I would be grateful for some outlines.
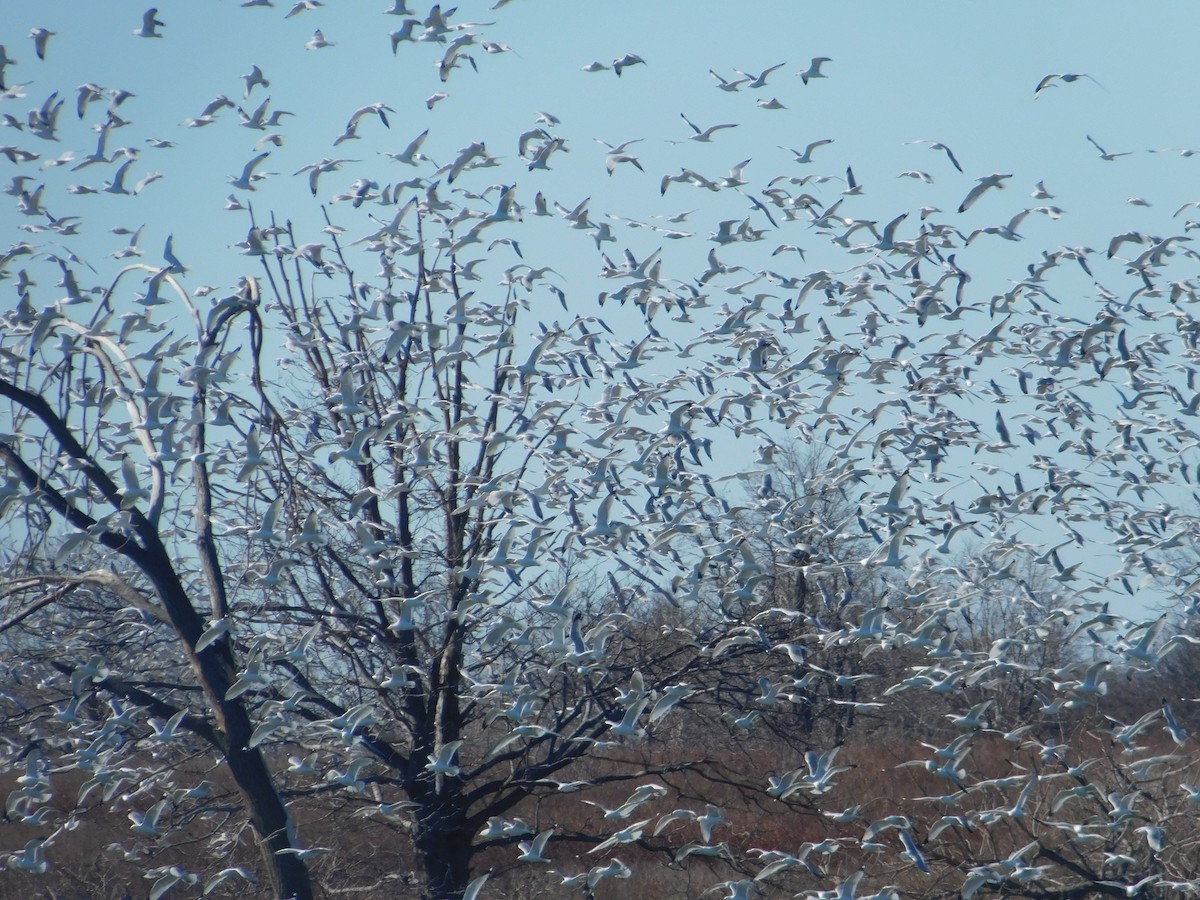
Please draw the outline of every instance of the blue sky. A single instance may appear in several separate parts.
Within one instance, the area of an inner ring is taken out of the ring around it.
[[[750,186],[759,187],[777,174],[800,172],[778,148],[833,137],[803,174],[838,174],[852,164],[874,219],[917,203],[956,204],[976,176],[1012,171],[1011,194],[978,206],[970,226],[1005,218],[1038,179],[1046,182],[1082,243],[1143,224],[1187,198],[1199,160],[1145,153],[1150,148],[1200,146],[1190,102],[1196,85],[1188,42],[1200,21],[1200,10],[1177,3],[1137,17],[1118,4],[969,4],[952,9],[871,4],[760,3],[738,18],[720,3],[556,3],[516,0],[493,12],[487,4],[462,3],[450,21],[495,21],[472,31],[514,49],[495,55],[476,52],[482,71],[456,70],[445,85],[437,77],[438,45],[405,43],[392,57],[387,36],[401,18],[379,14],[383,4],[337,2],[284,19],[288,5],[247,10],[227,2],[163,5],[163,40],[133,38],[144,6],[127,3],[12,3],[2,37],[10,55],[9,82],[31,81],[25,102],[7,99],[3,109],[20,117],[55,87],[73,104],[75,86],[88,82],[135,91],[123,112],[134,122],[128,137],[164,137],[180,144],[169,151],[146,151],[131,173],[167,172],[135,206],[128,197],[77,197],[83,213],[107,201],[104,214],[149,220],[146,241],[162,240],[165,230],[236,233],[222,212],[226,177],[239,172],[262,133],[240,128],[229,109],[210,128],[184,129],[178,124],[221,92],[241,102],[241,75],[256,63],[275,83],[250,99],[272,98],[272,108],[297,111],[281,128],[288,141],[262,168],[283,173],[253,198],[262,210],[276,196],[288,197],[286,215],[300,216],[305,198],[291,172],[324,156],[362,158],[323,182],[323,200],[364,173],[381,181],[414,174],[379,157],[430,127],[424,151],[440,163],[475,138],[513,164],[517,138],[543,109],[560,117],[570,150],[545,171],[523,178],[519,198],[540,187],[564,203],[590,195],[601,213],[674,213],[706,200],[684,186],[658,198],[658,178],[685,165],[715,176],[747,157]],[[362,140],[331,146],[353,108],[380,101],[396,109],[389,131],[368,123]],[[647,173],[623,166],[613,178],[604,177],[602,148],[591,139],[643,141],[633,147]],[[785,61],[763,90],[716,91],[710,68],[728,77]],[[689,135],[680,111],[701,124],[739,123],[709,144],[669,144]],[[580,72],[592,59],[607,63],[628,51],[648,60],[623,74]],[[1035,101],[1032,87],[1049,72],[1087,72],[1095,78],[1047,90]],[[64,114],[63,145],[44,149],[91,148],[91,132]],[[832,57],[827,78],[804,86],[796,75],[816,55]],[[906,141],[921,139],[947,142],[966,170],[959,176],[940,155]],[[26,33],[38,24],[54,30],[45,62],[37,61]],[[1109,150],[1134,153],[1107,164],[1084,138],[1089,133]],[[1029,244],[1068,230],[1036,220]],[[335,46],[312,52],[303,47],[318,27]],[[934,186],[895,176],[915,168],[935,176]],[[429,113],[423,101],[437,89],[452,95]],[[765,112],[754,103],[773,96],[789,108]],[[1157,204],[1149,210],[1126,206],[1131,195]]]
[[[609,218],[616,240],[603,249],[615,258],[627,247],[639,260],[661,247],[672,278],[687,280],[703,270],[719,221],[744,219],[769,232],[763,243],[721,248],[723,262],[804,275],[823,268],[842,273],[870,258],[833,245],[802,220],[776,232],[748,204],[777,176],[843,176],[850,165],[863,192],[843,199],[842,215],[883,223],[908,210],[896,236],[912,239],[923,205],[962,232],[1003,224],[1025,207],[1053,204],[1062,217],[1030,215],[1021,226],[1022,242],[984,235],[957,255],[972,277],[966,300],[986,307],[1047,250],[1085,246],[1096,248],[1096,282],[1129,294],[1122,262],[1102,260],[1104,247],[1118,233],[1181,234],[1189,214],[1171,217],[1184,202],[1200,198],[1200,157],[1148,150],[1200,147],[1193,40],[1200,31],[1200,7],[1176,2],[1138,13],[1116,3],[903,4],[762,2],[738,9],[727,3],[559,2],[460,3],[450,22],[490,23],[466,29],[512,50],[493,54],[470,48],[479,68],[460,67],[441,83],[436,66],[446,45],[402,42],[393,56],[388,35],[403,19],[381,13],[385,2],[336,2],[285,19],[289,4],[249,9],[223,2],[161,4],[162,39],[135,38],[145,6],[126,2],[8,2],[0,37],[9,57],[7,84],[30,83],[0,103],[20,123],[56,89],[65,100],[58,142],[41,141],[15,128],[0,129],[0,142],[36,150],[43,158],[17,167],[0,158],[4,181],[21,172],[47,187],[43,203],[52,214],[84,219],[69,248],[104,273],[121,264],[108,257],[128,239],[107,229],[144,227],[140,247],[154,264],[168,235],[191,272],[189,286],[230,286],[252,266],[232,247],[248,230],[246,215],[223,209],[229,193],[298,226],[298,241],[320,239],[320,204],[362,176],[387,184],[434,171],[386,159],[428,128],[424,154],[446,164],[470,141],[483,140],[500,165],[466,173],[453,187],[478,193],[493,184],[515,184],[526,221],[515,227],[529,265],[550,265],[576,311],[595,313],[601,261],[590,233],[529,215],[537,191],[570,209],[587,197],[593,222],[611,214],[665,226],[661,218],[696,209],[678,228],[696,236],[678,241]],[[129,182],[163,172],[139,197],[66,194],[69,183],[102,187],[113,167],[69,168],[93,148],[105,101],[97,102],[82,123],[74,113],[75,90],[86,81],[135,93],[118,110],[132,124],[112,131],[108,148],[138,147]],[[224,108],[208,128],[183,127],[220,93],[251,109],[264,99],[293,114],[277,129],[285,138],[258,169],[273,174],[252,193],[229,186],[266,132],[239,127],[236,111]],[[549,131],[567,140],[546,171],[529,171],[516,143],[543,110],[562,120]],[[1065,311],[1089,321],[1100,303],[1094,283],[1073,269],[1049,288]],[[686,167],[716,180],[745,159],[745,186],[716,193],[677,183],[661,194],[659,180]],[[20,216],[8,197],[0,209],[3,247],[28,238],[52,253],[57,237],[18,231],[41,218]],[[763,89],[723,92],[709,73],[757,72],[783,62]],[[390,129],[371,115],[360,124],[360,139],[332,146],[354,109],[372,103],[388,104]],[[953,212],[977,178],[1012,173],[1005,191],[990,191],[962,215]],[[630,145],[644,172],[622,163],[610,177],[598,140]],[[317,199],[295,171],[326,156],[349,161],[321,177]],[[646,333],[640,315],[608,306],[604,316],[632,342]],[[357,238],[371,224],[345,203],[329,205],[331,217]],[[832,180],[786,189],[835,203],[846,183]],[[645,59],[622,73],[581,71],[592,60],[607,64],[627,52]],[[692,141],[682,113],[701,126],[737,123],[705,143]],[[241,76],[257,64],[273,84],[244,99]],[[517,258],[502,249],[481,266],[491,284]],[[56,31],[41,62],[26,34],[36,25]],[[1086,73],[1089,77],[1054,85],[1035,97],[1034,87],[1048,73]],[[803,166],[784,148],[832,138]],[[823,77],[804,84],[798,75],[816,55],[829,57]],[[52,285],[58,269],[39,259],[26,266],[36,280]],[[944,141],[964,168],[958,173],[943,152],[910,141]],[[781,243],[796,243],[808,257],[769,255]],[[76,160],[47,170],[39,165],[69,149]],[[542,293],[538,315],[560,315],[551,295]],[[688,330],[659,321],[663,334],[686,342]],[[305,49],[318,27],[332,47]],[[1040,180],[1054,197],[1035,201],[1029,194]],[[495,207],[495,193],[468,203],[485,210]],[[428,110],[426,100],[437,90],[451,95]],[[1104,161],[1088,136],[1109,152],[1127,154]],[[1145,321],[1132,327],[1149,333],[1168,325]],[[931,175],[932,183],[899,174],[917,170]],[[967,329],[980,334],[995,322],[979,320]],[[166,150],[147,145],[150,138],[172,141]],[[753,289],[788,294],[765,281]],[[774,97],[785,109],[759,108]],[[369,210],[389,219],[395,208]]]

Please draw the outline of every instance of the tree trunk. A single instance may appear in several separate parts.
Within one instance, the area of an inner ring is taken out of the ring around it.
[[[238,672],[228,641],[216,641],[198,654],[194,648],[203,629],[203,623],[156,532],[146,528],[143,533],[149,551],[126,551],[155,586],[164,608],[177,634],[216,721],[219,744],[257,836],[260,854],[274,895],[281,900],[312,900],[312,885],[306,864],[297,853],[279,852],[295,848],[292,824],[284,800],[276,788],[275,779],[260,750],[249,746],[254,726],[242,698],[226,699]]]
[[[296,853],[284,852],[295,848],[295,838],[289,813],[275,783],[275,779],[260,749],[248,746],[253,730],[253,723],[241,698],[225,699],[236,675],[228,645],[219,641],[198,654],[190,651],[199,681],[218,720],[219,739],[231,774],[243,799],[258,840],[259,849],[274,895],[281,900],[309,900],[314,895],[306,864]],[[184,640],[189,648],[194,647],[195,639],[190,636]]]
[[[294,846],[291,820],[262,754],[257,749],[230,750],[228,758],[229,767],[258,836],[258,849],[263,858],[263,867],[271,883],[271,892],[281,900],[312,900],[312,883],[307,866],[295,853],[279,853]]]
[[[217,641],[198,654],[194,648],[205,627],[155,525],[136,508],[130,511],[134,529],[142,544],[104,533],[99,541],[132,562],[152,584],[215,719],[217,741],[258,835],[260,852],[275,896],[282,900],[311,900],[312,886],[305,862],[295,853],[278,853],[293,846],[294,838],[287,809],[275,785],[275,780],[260,751],[248,745],[254,728],[242,699],[225,699],[236,676],[236,666],[228,642]],[[84,464],[89,481],[107,498],[120,507],[120,492],[105,471],[100,467],[43,398],[23,390],[0,377],[0,395],[7,396],[40,417],[67,454]],[[72,508],[60,494],[42,487],[42,478],[6,443],[0,441],[0,456],[30,489],[41,489],[51,507],[77,528],[85,528],[92,520]]]
[[[461,897],[471,879],[470,866],[473,854],[473,835],[467,831],[460,817],[452,814],[448,817],[439,812],[434,812],[429,818],[419,821],[414,841],[415,848],[420,856],[426,880],[424,900],[454,900]]]

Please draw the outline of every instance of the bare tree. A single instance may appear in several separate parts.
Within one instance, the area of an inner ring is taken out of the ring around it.
[[[168,477],[162,430],[174,428],[167,395],[157,390],[163,359],[154,360],[144,378],[130,352],[103,323],[103,315],[81,324],[56,315],[43,317],[41,334],[20,322],[20,314],[10,325],[27,334],[30,357],[38,352],[37,342],[60,329],[67,353],[51,367],[28,366],[20,383],[0,377],[0,394],[9,402],[18,433],[0,443],[0,459],[28,493],[25,498],[74,531],[51,560],[36,551],[27,561],[30,574],[7,583],[6,628],[40,621],[36,614],[80,588],[102,593],[143,615],[134,625],[146,647],[130,673],[111,670],[101,657],[58,660],[55,667],[72,688],[68,708],[96,688],[204,740],[220,756],[257,836],[263,867],[278,896],[311,896],[307,867],[294,853],[294,837],[285,803],[263,751],[251,740],[255,726],[243,692],[237,690],[239,665],[230,642],[212,639],[211,624],[228,621],[230,599],[213,522],[214,505],[208,460],[209,382],[198,373],[174,400],[188,405],[193,422],[186,440],[193,457]],[[209,360],[239,320],[247,321],[247,339],[258,346],[262,338],[255,297],[249,293],[224,300],[197,336],[197,361]],[[116,703],[89,748],[101,758],[76,755],[76,764],[102,778],[111,754],[125,744],[124,729],[142,727]],[[54,571],[84,545],[122,564],[81,570]],[[168,652],[182,662],[161,685],[151,686],[159,670],[160,628],[173,636]],[[178,474],[188,486],[175,496],[170,485]],[[124,408],[124,415],[110,415],[114,403]],[[180,539],[192,545],[181,559]]]
[[[1177,504],[1197,472],[1195,258],[1170,216],[1134,197],[1145,225],[1112,233],[1101,186],[1068,218],[1054,205],[1008,209],[1003,226],[973,223],[1016,196],[1017,173],[968,176],[945,143],[946,176],[908,170],[921,200],[845,177],[794,172],[851,145],[823,138],[790,152],[760,122],[783,119],[788,104],[762,99],[759,120],[700,125],[648,107],[647,134],[611,144],[546,111],[526,130],[503,115],[445,117],[394,147],[395,123],[449,101],[448,79],[521,58],[441,4],[376,36],[383,63],[424,68],[434,92],[416,100],[388,80],[346,108],[344,130],[308,157],[345,93],[377,87],[339,69],[332,96],[318,63],[275,74],[297,116],[248,99],[270,80],[256,64],[239,82],[214,65],[214,98],[173,135],[193,153],[168,155],[176,92],[156,100],[59,73],[40,22],[24,70],[0,47],[0,92],[18,229],[0,262],[14,289],[0,319],[0,638],[7,646],[0,697],[0,773],[11,788],[4,811],[27,842],[0,853],[6,870],[43,875],[82,833],[121,834],[110,850],[148,879],[155,899],[178,887],[231,893],[255,877],[276,898],[391,891],[396,880],[355,867],[346,845],[378,840],[430,898],[477,896],[489,877],[594,893],[605,879],[634,879],[628,894],[668,896],[649,883],[667,869],[677,894],[743,897],[770,885],[823,897],[1009,894],[1064,898],[1197,888],[1188,723],[1158,677],[1195,645],[1195,571],[1175,553],[1192,542],[1199,520]],[[629,88],[657,64],[631,52],[586,66],[589,108],[618,110],[677,96]],[[190,39],[152,8],[119,45],[107,15],[88,42],[152,62]],[[734,103],[784,75],[776,64],[742,80],[671,78],[682,94]],[[105,221],[119,241],[93,233],[102,216],[147,208],[161,253],[139,247],[140,229]],[[818,56],[791,86],[812,96],[836,83]],[[235,27],[220,46],[258,53],[276,32]],[[1074,230],[1039,253],[1018,239],[1051,221]],[[531,83],[556,77],[562,59],[531,53],[521,64]],[[649,174],[652,147],[679,147],[679,172]],[[1173,604],[1178,619],[1118,603],[1144,595]],[[695,230],[671,203],[686,191],[699,198]],[[334,14],[303,0],[282,18]],[[33,89],[41,98],[18,116],[8,108]],[[319,29],[305,48],[341,52]],[[1063,88],[1088,76],[1066,73],[1042,81]],[[61,140],[76,144],[56,160],[40,158]],[[713,157],[737,146],[725,176]],[[136,199],[161,187],[169,203]]]
[[[0,387],[22,420],[21,435],[3,444],[4,461],[24,486],[20,507],[35,506],[73,531],[49,530],[15,562],[30,573],[8,584],[8,630],[53,622],[71,592],[84,590],[119,626],[94,629],[76,605],[70,657],[47,661],[60,703],[76,704],[92,695],[120,698],[99,734],[122,737],[111,755],[126,758],[160,739],[164,720],[214,745],[229,768],[282,896],[304,892],[304,858],[279,791],[338,791],[401,826],[410,837],[432,897],[465,890],[477,853],[524,837],[522,829],[487,825],[562,788],[556,779],[590,758],[604,761],[598,781],[643,779],[705,764],[704,751],[658,763],[626,752],[695,694],[717,698],[712,715],[747,701],[720,673],[771,647],[765,640],[726,654],[719,642],[752,632],[758,565],[733,542],[716,555],[686,537],[708,528],[719,537],[725,504],[714,491],[696,498],[679,492],[689,479],[702,476],[709,438],[692,433],[699,411],[667,392],[645,400],[643,384],[600,383],[623,352],[597,319],[537,325],[531,347],[519,344],[528,290],[512,284],[494,301],[462,289],[454,257],[428,263],[421,243],[410,278],[389,275],[366,297],[338,240],[319,265],[296,249],[289,229],[252,225],[274,249],[235,293],[197,309],[169,271],[153,274],[187,306],[197,329],[193,340],[161,338],[142,351],[142,333],[117,334],[103,312],[79,323],[56,311],[35,322],[11,321],[23,352],[40,361]],[[693,625],[656,638],[636,621],[655,607],[687,602]],[[263,751],[277,745],[313,761],[273,772]],[[577,438],[577,425],[596,415],[597,395],[607,402],[600,439]],[[267,372],[261,353],[274,332],[284,341],[285,367]],[[28,733],[56,719],[47,694],[23,719]],[[647,432],[632,420],[661,414],[671,420],[659,433]],[[415,213],[418,234],[446,219],[422,208]],[[604,589],[590,597],[577,585],[592,570]],[[717,586],[711,613],[703,614],[710,566]],[[636,459],[643,476],[611,465],[618,458]],[[87,736],[99,724],[84,716],[75,731]],[[656,522],[673,540],[656,537],[641,522]],[[67,759],[81,766],[78,738]],[[667,790],[651,780],[648,797]]]

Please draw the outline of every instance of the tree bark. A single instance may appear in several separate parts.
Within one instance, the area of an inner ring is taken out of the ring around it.
[[[289,814],[261,751],[248,745],[254,726],[241,698],[226,699],[238,671],[228,641],[216,641],[198,654],[194,648],[204,629],[203,617],[197,610],[154,523],[136,508],[129,509],[134,540],[103,531],[99,541],[134,564],[152,585],[215,719],[216,744],[223,754],[258,837],[263,864],[275,896],[283,900],[311,900],[312,884],[305,862],[295,853],[279,853],[293,848],[294,837]],[[114,482],[42,397],[21,389],[0,378],[0,396],[7,396],[37,416],[45,425],[64,452],[82,464],[88,481],[116,508],[121,508],[122,495]],[[50,507],[78,529],[96,525],[41,478],[8,443],[0,442],[0,456],[29,489],[39,491]]]
[[[419,821],[414,838],[414,845],[421,858],[426,882],[424,900],[454,900],[461,897],[471,879],[471,862],[473,854],[473,836],[467,829],[462,817],[453,813],[448,815],[435,810],[423,821]]]

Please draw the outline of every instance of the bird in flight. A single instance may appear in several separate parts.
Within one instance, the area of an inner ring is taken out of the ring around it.
[[[404,150],[398,153],[388,153],[384,154],[395,161],[404,163],[415,166],[421,161],[427,159],[424,155],[420,153],[420,147],[428,135],[429,129],[426,129],[415,138],[408,144]]]
[[[326,158],[319,162],[306,165],[297,170],[293,175],[299,175],[305,172],[309,172],[309,185],[311,193],[316,196],[318,189],[318,180],[321,174],[338,170],[343,162],[357,162],[357,160]]]
[[[317,50],[336,45],[334,43],[327,40],[320,29],[315,29],[312,39],[305,43],[306,50]]]
[[[315,9],[325,4],[319,0],[299,0],[286,15],[285,18],[289,18],[306,11]]]
[[[803,83],[807,84],[811,79],[828,77],[821,72],[821,68],[824,63],[831,62],[831,58],[825,57],[813,57],[809,66],[805,71],[799,73]]]
[[[636,54],[630,53],[626,53],[620,57],[613,59],[612,68],[616,75],[620,77],[623,69],[636,64],[645,64],[645,60]]]
[[[812,153],[817,148],[832,143],[834,139],[821,139],[807,144],[803,153],[792,148],[780,146],[780,149],[784,149],[794,154],[796,158],[795,162],[803,164],[807,164],[812,162]]]
[[[768,76],[773,72],[787,64],[786,62],[767,67],[756,75],[752,73],[748,73],[741,70],[735,70],[738,74],[744,76],[747,82],[747,87],[757,89],[765,86]]]
[[[164,36],[156,29],[165,27],[165,23],[157,19],[158,8],[149,8],[143,15],[141,26],[132,33],[136,36],[146,38],[160,38]]]
[[[1035,89],[1035,99],[1039,96],[1042,91],[1053,86],[1057,86],[1056,82],[1071,83],[1084,78],[1091,80],[1099,86],[1099,82],[1094,78],[1086,73],[1052,73],[1043,77],[1039,82]]]
[[[230,177],[229,182],[238,189],[252,191],[256,189],[253,182],[262,176],[253,175],[254,168],[260,164],[269,155],[269,151],[264,151],[254,157],[246,163],[240,175],[236,177]]]
[[[972,188],[958,208],[958,212],[964,212],[977,201],[982,194],[991,188],[1003,188],[1005,179],[1011,178],[1012,174],[997,174],[981,177],[975,187]]]
[[[39,60],[44,60],[47,43],[50,37],[57,34],[43,27],[34,27],[28,36],[34,40],[35,52]]]
[[[716,131],[723,129],[727,129],[737,127],[736,123],[730,124],[718,124],[702,129],[690,120],[681,112],[681,116],[694,133],[689,139],[699,142],[709,142]]]
[[[1108,161],[1112,161],[1121,156],[1131,155],[1131,151],[1117,152],[1109,153],[1100,145],[1090,135],[1086,135],[1087,140],[1100,152],[1102,160]]]
[[[244,92],[244,99],[248,99],[251,92],[256,85],[260,85],[265,88],[269,87],[270,81],[264,77],[262,70],[258,65],[253,65],[251,71],[241,77],[245,85]]]
[[[941,142],[928,140],[914,140],[906,143],[913,144],[928,144],[930,149],[935,151],[940,150],[945,152],[952,165],[962,174],[963,170],[950,148],[945,144]]]
[[[718,81],[717,88],[727,92],[733,92],[739,90],[741,86],[750,79],[744,78],[733,80],[728,80],[710,68],[709,73]]]

